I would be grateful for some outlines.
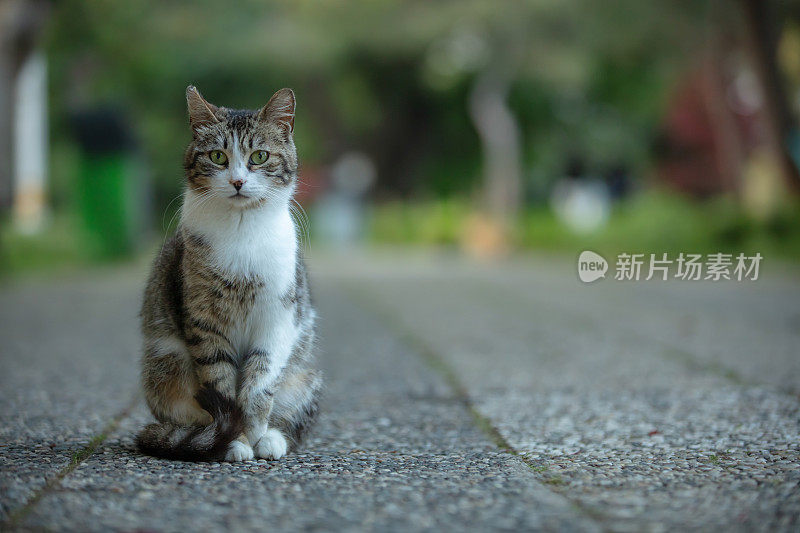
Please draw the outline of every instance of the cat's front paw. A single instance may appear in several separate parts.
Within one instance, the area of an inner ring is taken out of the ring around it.
[[[287,454],[288,445],[286,440],[279,430],[275,429],[268,429],[255,445],[254,450],[256,456],[265,459],[279,459]]]
[[[225,457],[225,461],[234,462],[253,460],[254,456],[254,451],[250,446],[238,440],[234,440],[229,446],[228,450]]]

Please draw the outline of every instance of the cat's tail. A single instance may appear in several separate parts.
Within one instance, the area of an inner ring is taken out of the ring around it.
[[[213,422],[206,426],[179,426],[168,423],[159,423],[149,424],[137,435],[136,442],[138,448],[145,454],[163,458],[190,461],[214,461],[223,459],[231,442],[244,432],[243,414],[236,402],[213,390],[205,388],[199,391],[195,397],[201,407],[211,414]]]

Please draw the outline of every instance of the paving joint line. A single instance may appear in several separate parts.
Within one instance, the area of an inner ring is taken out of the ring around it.
[[[606,517],[597,511],[568,496],[566,492],[567,487],[559,488],[562,482],[556,482],[555,478],[546,478],[541,474],[547,470],[547,466],[535,462],[512,446],[492,422],[476,408],[465,387],[451,366],[428,344],[401,324],[396,315],[386,308],[375,304],[366,290],[349,286],[344,291],[358,304],[373,312],[375,316],[397,336],[398,340],[414,352],[433,370],[440,375],[455,394],[457,400],[468,413],[476,426],[495,446],[520,460],[548,490],[564,497],[574,509],[597,522],[605,521]]]
[[[100,432],[94,435],[87,444],[72,454],[69,464],[60,470],[52,477],[22,505],[10,512],[8,517],[1,525],[0,530],[9,530],[19,525],[42,499],[46,495],[56,489],[65,478],[94,453],[107,438],[118,428],[120,424],[132,411],[140,399],[140,393],[137,391],[127,405],[120,411],[102,428]]]

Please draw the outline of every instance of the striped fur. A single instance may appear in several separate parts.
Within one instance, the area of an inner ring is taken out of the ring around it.
[[[157,423],[146,426],[137,437],[137,445],[144,453],[164,458],[182,460],[202,460],[206,461],[217,460],[224,457],[230,443],[242,433],[244,427],[242,411],[237,404],[212,389],[201,389],[194,398],[202,408],[212,416],[213,422],[208,425],[182,426],[169,423]]]
[[[200,460],[218,459],[245,460],[255,456],[276,459],[300,444],[317,413],[321,377],[313,365],[315,311],[311,303],[307,275],[290,206],[297,178],[297,159],[293,140],[294,96],[288,88],[277,92],[260,111],[236,111],[211,105],[191,86],[186,93],[193,139],[186,151],[185,167],[187,183],[179,228],[163,247],[154,264],[145,293],[142,314],[144,345],[142,380],[147,402],[158,423],[146,427],[136,440],[142,452],[163,457]],[[226,164],[215,164],[208,154],[218,149],[226,154]],[[253,164],[252,153],[261,150],[268,152],[268,159],[259,165]]]

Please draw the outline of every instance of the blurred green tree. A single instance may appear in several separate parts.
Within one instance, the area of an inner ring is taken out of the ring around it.
[[[672,80],[706,36],[705,1],[682,0],[647,2],[612,0],[607,2],[538,0],[499,3],[474,0],[433,2],[244,1],[222,9],[211,0],[114,2],[65,0],[56,4],[48,39],[52,78],[53,121],[57,139],[66,138],[65,112],[74,106],[111,101],[124,104],[137,122],[142,148],[151,167],[159,214],[180,189],[181,138],[188,138],[182,98],[185,85],[196,84],[211,101],[227,106],[258,107],[278,86],[294,86],[299,102],[297,137],[306,165],[327,164],[345,149],[358,149],[370,155],[378,165],[378,197],[467,195],[480,190],[501,209],[512,212],[536,181],[557,178],[569,153],[581,152],[597,165],[623,160],[634,166],[646,165],[650,139]],[[474,110],[496,102],[506,126],[504,152],[498,154],[492,128]]]

